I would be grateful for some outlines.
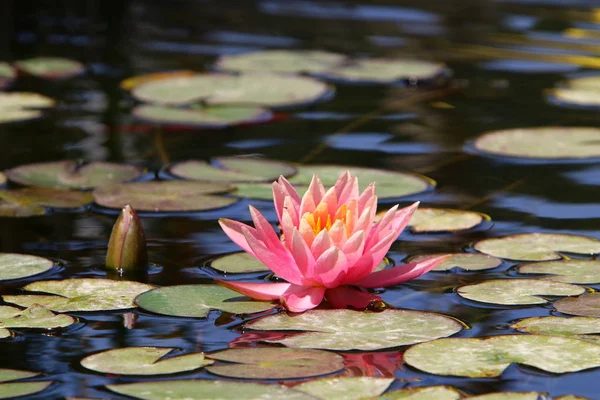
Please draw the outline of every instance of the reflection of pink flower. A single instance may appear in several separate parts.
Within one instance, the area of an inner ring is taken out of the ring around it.
[[[401,369],[403,361],[402,353],[398,351],[391,351],[389,352],[348,353],[340,354],[344,357],[346,370],[344,372],[343,376],[358,376],[379,377],[394,378],[397,371]]]
[[[444,262],[448,256],[442,256],[373,272],[382,260],[392,244],[408,223],[419,203],[398,210],[397,205],[390,209],[380,221],[374,224],[377,202],[374,182],[370,185],[359,195],[358,180],[346,171],[339,178],[333,187],[326,191],[316,174],[302,199],[289,182],[283,177],[273,184],[274,202],[284,237],[279,237],[266,219],[253,206],[249,207],[255,228],[226,218],[219,221],[224,231],[236,244],[270,268],[274,273],[290,283],[242,283],[219,280],[220,284],[257,300],[279,300],[289,311],[300,312],[316,307],[325,297],[332,306],[339,308],[367,308],[372,302],[382,300],[364,289],[382,287],[398,284],[418,277]]]

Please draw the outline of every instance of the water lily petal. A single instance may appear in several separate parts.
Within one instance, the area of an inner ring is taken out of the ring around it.
[[[277,182],[273,182],[272,187],[275,208],[279,219],[281,220],[281,217],[286,197],[290,198],[296,210],[299,208],[300,201],[300,197],[295,189],[284,176],[280,176]]]
[[[338,197],[338,204],[344,204],[349,202],[350,200],[357,199],[359,195],[358,178],[356,177],[351,177],[339,196]]]
[[[283,245],[279,237],[275,232],[272,226],[260,212],[253,206],[249,206],[250,213],[257,233],[265,245],[272,250],[283,250]]]
[[[225,287],[256,300],[266,301],[275,300],[279,300],[283,293],[292,286],[290,283],[253,283],[233,282],[219,279],[215,279],[219,284]]]
[[[360,214],[364,210],[367,205],[368,201],[375,197],[375,193],[376,183],[372,181],[365,189],[358,199],[358,211]]]
[[[255,229],[240,222],[225,218],[221,218],[218,222],[226,235],[236,244],[249,254],[255,256],[253,251],[248,244],[246,238],[242,232],[242,228]]]
[[[345,243],[348,237],[346,231],[346,226],[342,220],[336,220],[329,230],[329,235],[331,239],[336,246],[341,248]]]
[[[354,309],[365,309],[375,302],[382,302],[382,297],[345,285],[327,290],[325,294],[326,299],[332,307],[337,308],[345,309],[350,307]]]
[[[281,303],[290,311],[295,312],[302,312],[317,306],[322,302],[325,292],[325,288],[321,287],[301,286],[296,286],[292,285],[285,293],[283,293],[280,299]]]
[[[348,264],[353,266],[360,257],[362,256],[365,243],[364,238],[364,230],[356,232],[347,240],[342,248],[342,250],[346,256]]]
[[[334,246],[326,250],[315,262],[313,279],[320,282],[324,287],[331,288],[338,286],[345,276],[349,266],[346,258],[343,252],[339,248]]]
[[[411,280],[422,275],[438,266],[449,259],[452,255],[444,255],[427,259],[418,263],[410,263],[379,271],[373,273],[355,284],[364,288],[374,288],[391,286]]]
[[[315,233],[311,225],[303,218],[300,221],[298,229],[305,242],[306,242],[308,246],[312,246],[313,243],[315,239]]]
[[[340,198],[348,182],[350,181],[351,177],[350,173],[347,169],[345,172],[344,171],[336,181],[333,187],[335,189],[336,195],[338,199],[338,204],[343,204],[343,202],[339,201]]]
[[[337,195],[335,189],[335,187],[330,187],[325,193],[320,201],[328,206],[327,207],[329,215],[335,215],[336,212],[338,208],[338,200]]]
[[[304,277],[308,279],[314,275],[314,269],[315,259],[310,249],[306,243],[297,229],[292,230],[292,234],[291,243],[292,241],[291,252],[293,257],[299,270]]]
[[[316,236],[312,242],[311,247],[311,251],[315,259],[317,259],[328,249],[333,248],[334,244],[327,230],[323,230],[316,235]]]

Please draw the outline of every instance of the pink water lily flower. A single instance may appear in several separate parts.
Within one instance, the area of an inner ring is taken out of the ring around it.
[[[302,198],[283,176],[273,183],[274,203],[281,227],[282,233],[281,238],[261,213],[250,205],[250,211],[254,227],[229,219],[221,219],[219,223],[226,234],[239,246],[264,264],[287,283],[248,283],[217,280],[224,286],[257,300],[279,300],[289,311],[300,312],[317,307],[325,298],[332,307],[363,309],[381,299],[364,289],[390,286],[413,279],[429,271],[447,260],[448,256],[435,257],[416,263],[410,263],[374,272],[417,208],[418,203],[399,210],[397,205],[389,210],[382,219],[374,223],[377,205],[374,182],[359,195],[358,179],[346,171],[338,179],[334,186],[326,190],[316,174]]]

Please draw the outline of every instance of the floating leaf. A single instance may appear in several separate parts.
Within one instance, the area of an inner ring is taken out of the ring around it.
[[[541,159],[578,159],[600,157],[600,129],[584,127],[542,127],[540,128],[524,128],[486,132],[474,140],[473,144],[475,148],[485,153],[502,156]]]
[[[211,380],[172,380],[168,381],[161,381],[106,385],[107,388],[117,393],[145,400],[183,399],[188,400],[235,400],[244,399],[267,400],[277,399],[296,400],[316,400],[313,396],[278,385],[243,382]]]
[[[205,359],[203,353],[198,353],[186,354],[173,357],[163,358],[176,349],[172,348],[146,347],[128,347],[108,350],[88,356],[81,360],[81,365],[86,368],[98,372],[119,375],[149,375],[170,374],[194,370],[212,364],[213,361]]]
[[[449,209],[423,208],[419,208],[410,220],[409,225],[412,232],[422,233],[423,232],[442,232],[447,231],[451,232],[461,230],[470,229],[480,224],[485,219],[490,219],[486,215],[474,212]],[[380,213],[380,219],[384,214]]]
[[[51,260],[44,258],[31,255],[18,254],[14,253],[0,253],[0,281],[25,278],[43,273],[50,270],[54,264]]]
[[[24,379],[36,376],[40,374],[39,372],[34,372],[19,370],[10,369],[6,369],[0,368],[0,382],[4,382],[16,380]]]
[[[567,106],[571,106],[588,108],[594,108],[600,106],[600,77],[596,75],[576,78],[565,81],[562,86],[546,91],[551,101],[560,105]]]
[[[0,123],[4,123],[21,121],[38,118],[43,115],[42,109],[54,107],[55,103],[54,100],[36,93],[24,92],[0,92]]]
[[[381,394],[389,387],[394,380],[393,378],[357,377],[333,377],[314,380],[302,383],[293,387],[295,389],[326,400],[356,400],[368,398],[372,398]]]
[[[136,304],[142,309],[159,314],[183,317],[206,317],[211,309],[237,314],[246,314],[264,311],[273,307],[273,303],[260,301],[253,301],[229,289],[214,284],[212,285],[186,285],[163,287],[146,292],[135,299]]]
[[[132,111],[132,115],[142,120],[153,123],[171,125],[180,125],[207,128],[222,128],[230,126],[251,123],[266,122],[272,118],[272,113],[264,108],[256,107],[243,107],[217,106],[187,109],[155,105],[142,105],[135,107]]]
[[[205,161],[199,160],[192,160],[175,163],[169,167],[169,172],[175,176],[185,179],[202,181],[223,182],[269,182],[269,188],[271,188],[271,182],[277,179],[280,175],[287,176],[293,175],[296,171],[295,167],[287,162],[261,158],[237,157],[219,157],[212,160],[218,165],[214,166]]]
[[[404,354],[404,361],[413,367],[432,374],[488,378],[500,376],[505,369],[512,363],[518,363],[538,368],[551,373],[562,373],[579,371],[600,366],[600,346],[572,338],[537,335],[501,335],[482,339],[460,338],[440,339],[425,343],[418,344],[408,349]]]
[[[12,334],[10,330],[4,328],[0,328],[0,339],[4,339],[12,336]]]
[[[35,304],[25,310],[21,310],[17,308],[8,306],[0,306],[0,328],[54,329],[67,327],[77,322],[73,317],[63,314],[56,315],[46,308],[40,305]]]
[[[135,179],[141,176],[142,172],[139,168],[130,165],[102,162],[93,162],[83,165],[78,165],[75,161],[65,160],[66,161],[49,162],[28,164],[16,167],[6,171],[7,177],[12,181],[23,185],[47,187],[58,187],[82,189],[87,189],[102,185],[130,181]]]
[[[248,198],[260,200],[271,201],[273,200],[272,185],[271,183],[236,183],[236,190],[232,194],[238,197],[243,198]],[[293,184],[294,188],[300,193],[304,193],[308,189],[308,185],[300,184]]]
[[[472,247],[480,252],[504,259],[527,261],[541,261],[554,260],[562,258],[559,252],[591,255],[600,253],[600,241],[592,237],[563,234],[535,233],[527,233],[507,236],[500,238],[485,239],[477,242]]]
[[[191,76],[195,74],[195,72],[190,70],[179,70],[181,71],[160,72],[141,75],[135,76],[125,79],[120,82],[120,88],[124,90],[129,91],[135,87],[148,82],[174,78],[179,77]]]
[[[341,64],[346,60],[346,56],[339,54],[329,52],[309,50],[265,50],[247,53],[221,56],[217,61],[215,66],[218,70],[238,72],[261,72],[266,71],[282,73],[316,73],[326,71]]]
[[[0,89],[4,89],[11,85],[17,75],[13,67],[9,64],[5,62],[0,62]]]
[[[589,317],[600,317],[600,293],[587,293],[580,296],[561,299],[553,303],[554,308],[558,311],[565,314]]]
[[[461,392],[451,387],[445,386],[430,386],[426,387],[414,387],[387,392],[378,398],[378,400],[457,400],[462,399]]]
[[[46,215],[46,209],[42,206],[14,194],[17,191],[0,190],[0,216],[5,217],[28,217]]]
[[[5,302],[16,304],[23,307],[30,307],[35,304],[42,305],[47,308],[58,312],[81,311],[102,311],[128,309],[136,307],[133,301],[136,296],[155,287],[151,285],[129,281],[116,281],[108,279],[94,278],[78,278],[74,279],[43,281],[35,282],[25,286],[24,289],[31,292],[39,292],[50,293],[51,295],[28,294],[22,295],[3,295],[2,297]]]
[[[211,359],[233,363],[206,367],[208,371],[217,375],[235,378],[254,379],[286,379],[317,376],[336,372],[344,369],[344,358],[337,354],[320,350],[295,349],[283,348],[241,348],[239,349],[230,349],[209,354]]]
[[[469,253],[454,253],[451,258],[434,269],[434,271],[446,271],[455,268],[460,268],[469,271],[474,271],[490,269],[498,266],[502,263],[501,259],[483,254]],[[443,255],[446,253],[438,253],[434,254],[420,255],[408,258],[408,262],[420,262],[426,259]]]
[[[85,69],[84,65],[77,61],[58,57],[37,57],[18,61],[14,64],[18,69],[30,75],[45,79],[65,79],[74,77],[81,74]]]
[[[93,199],[92,195],[87,192],[48,187],[28,187],[9,191],[0,190],[0,199],[6,199],[7,203],[11,201],[23,207],[30,203],[34,203],[39,206],[57,208],[62,208],[66,209],[73,208],[79,208],[91,203]]]
[[[547,274],[550,275],[542,278],[553,281],[580,284],[593,284],[600,283],[600,260],[584,260],[573,259],[569,260],[564,260],[533,263],[521,265],[518,269],[519,273],[528,274]]]
[[[511,325],[512,328],[522,332],[554,336],[572,336],[576,338],[600,343],[600,336],[588,334],[596,334],[600,333],[600,319],[592,317],[575,317],[567,318],[551,316],[552,317],[537,317],[525,318]]]
[[[134,88],[132,92],[133,96],[144,102],[166,105],[186,105],[198,103],[202,101],[209,105],[257,105],[271,107],[285,107],[312,103],[325,97],[332,92],[330,86],[315,79],[307,77],[281,75],[267,73],[234,75],[206,73],[187,77],[179,77],[144,83]]]
[[[222,183],[213,183],[178,181],[154,181],[129,184],[120,184],[100,187],[94,190],[93,195],[96,203],[102,206],[112,208],[121,208],[128,205],[139,211],[169,212],[178,211],[203,211],[221,208],[237,203],[238,198],[212,195],[214,193],[223,193],[233,190],[232,186]]]
[[[0,172],[0,185],[5,185],[7,181],[6,175],[4,173]]]
[[[532,392],[500,392],[496,393],[490,393],[482,395],[474,396],[469,396],[464,399],[472,400],[538,400],[541,398],[547,398],[546,393]],[[557,400],[560,398],[556,398]]]
[[[477,284],[463,286],[457,289],[457,293],[462,297],[471,300],[486,303],[505,305],[522,305],[545,304],[549,301],[541,296],[572,296],[584,293],[585,289],[575,285],[565,283],[536,279],[499,279],[485,281]]]
[[[452,335],[462,330],[462,325],[454,319],[439,314],[419,311],[390,309],[377,313],[348,310],[313,310],[297,315],[291,316],[282,313],[258,319],[246,324],[247,328],[256,330],[295,331],[309,331],[281,339],[270,340],[269,342],[283,344],[289,347],[302,348],[317,348],[337,350],[374,350],[402,346]]]
[[[15,397],[28,395],[37,393],[43,390],[53,383],[51,382],[15,382],[11,383],[0,383],[0,399],[11,399]],[[0,382],[4,382],[28,378],[39,375],[39,373],[26,371],[7,369],[0,369]]]

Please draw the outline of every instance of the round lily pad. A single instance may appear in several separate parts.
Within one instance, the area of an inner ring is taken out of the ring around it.
[[[166,105],[187,105],[203,102],[209,105],[248,105],[272,107],[286,107],[313,103],[328,96],[332,90],[330,86],[313,78],[265,73],[234,75],[207,73],[149,82],[139,85],[132,90],[133,96],[144,102]]]
[[[154,181],[129,184],[121,184],[105,186],[95,189],[93,195],[96,203],[104,207],[120,209],[128,204],[134,209],[138,211],[168,212],[185,211],[203,211],[216,209],[235,204],[239,199],[232,197],[213,195],[215,193],[226,193],[234,188],[224,183],[212,183],[181,181]]]
[[[4,328],[0,328],[0,339],[5,339],[12,336],[12,334],[10,330]]]
[[[538,400],[541,398],[547,398],[547,393],[533,392],[499,392],[497,393],[491,393],[475,396],[471,396],[464,398],[471,400]],[[554,398],[558,400],[561,398]]]
[[[121,164],[102,162],[93,162],[82,165],[70,160],[50,162],[28,164],[16,167],[6,171],[6,175],[11,181],[28,186],[57,187],[83,189],[93,188],[97,186],[130,181],[140,177],[143,171],[135,166]]]
[[[486,281],[476,284],[463,286],[457,289],[458,295],[464,298],[478,302],[503,305],[522,305],[545,304],[549,301],[542,296],[573,296],[581,294],[585,292],[584,288],[572,284],[536,279],[499,279]]]
[[[54,264],[51,260],[44,258],[30,255],[11,253],[0,253],[0,281],[25,278],[43,273],[50,270]]]
[[[84,65],[79,62],[74,60],[56,57],[37,57],[15,62],[15,66],[21,71],[34,76],[45,79],[65,79],[74,77],[80,75],[85,69]]]
[[[333,377],[314,380],[302,383],[293,387],[295,389],[312,395],[318,398],[324,398],[325,393],[328,400],[355,400],[373,398],[383,393],[391,384],[395,380],[392,378],[361,377],[348,376],[344,377]]]
[[[500,238],[485,239],[477,242],[473,245],[474,249],[482,253],[505,259],[524,261],[544,261],[562,259],[560,252],[591,255],[600,253],[600,241],[594,238],[583,236],[564,234],[532,233],[512,235]]]
[[[191,108],[187,109],[156,105],[141,105],[136,107],[132,111],[132,115],[137,118],[145,121],[157,124],[174,125],[180,125],[207,128],[223,128],[236,125],[252,123],[266,122],[272,118],[272,113],[264,108],[256,107],[215,106]]]
[[[592,334],[596,334],[600,333],[600,319],[592,317],[575,317],[567,318],[551,316],[552,317],[533,317],[523,319],[511,325],[512,328],[522,332],[554,336],[572,336]]]
[[[55,101],[45,96],[36,93],[24,92],[0,92],[0,123],[16,122],[21,121],[39,118],[43,115],[43,109],[54,107]]]
[[[454,319],[440,314],[408,310],[389,309],[382,312],[374,313],[349,310],[313,310],[297,315],[291,316],[282,313],[258,319],[246,324],[247,328],[256,330],[293,331],[308,331],[281,339],[268,340],[270,342],[283,344],[289,347],[302,348],[318,348],[336,350],[375,350],[403,346],[452,335],[462,330],[462,325]]]
[[[600,157],[600,129],[588,127],[542,127],[538,128],[523,128],[486,132],[473,141],[473,145],[477,150],[494,155],[512,157],[555,160],[566,159],[580,159]]]
[[[484,270],[494,268],[500,265],[503,261],[498,258],[482,254],[470,253],[454,253],[451,258],[434,269],[434,271],[446,271],[454,268],[458,268],[469,271],[473,271]],[[408,259],[409,262],[420,262],[426,259],[443,255],[446,253],[439,253],[435,254],[419,255]]]
[[[175,176],[180,178],[192,180],[219,182],[269,182],[269,188],[271,188],[271,182],[277,179],[280,175],[287,176],[293,175],[297,169],[290,163],[282,161],[260,158],[238,157],[219,157],[213,159],[214,165],[202,160],[193,160],[185,161],[173,164],[169,167],[169,172]]]
[[[149,400],[179,399],[192,400],[235,400],[244,399],[267,400],[277,399],[296,400],[316,400],[314,396],[279,385],[245,382],[210,380],[170,380],[168,381],[142,382],[136,383],[105,385],[111,391],[138,399]]]
[[[93,197],[91,193],[65,189],[48,187],[27,187],[21,189],[6,191],[8,190],[0,190],[0,199],[5,199],[13,202],[20,207],[27,206],[33,203],[37,205],[45,207],[69,209],[82,207],[93,202]]]
[[[148,82],[174,78],[179,77],[191,76],[195,74],[195,72],[190,70],[181,70],[177,71],[173,71],[152,73],[148,74],[140,75],[127,78],[120,82],[120,87],[124,90],[129,91],[135,87]]]
[[[446,231],[450,232],[462,230],[470,229],[478,225],[486,219],[490,219],[486,215],[475,212],[449,209],[427,208],[419,208],[414,214],[409,222],[409,226],[412,232],[418,233],[429,232],[442,232]],[[381,218],[385,214],[380,214]]]
[[[24,396],[40,392],[53,383],[51,382],[12,382],[10,383],[0,383],[0,399],[10,399],[21,396]],[[0,382],[5,382],[34,377],[40,374],[37,372],[8,369],[0,369]]]
[[[224,364],[212,366],[205,368],[210,372],[217,375],[235,378],[254,379],[286,379],[317,376],[336,372],[344,369],[344,358],[337,354],[320,350],[277,348],[242,348],[238,349],[230,349],[209,354],[209,357],[214,360],[225,361],[232,364]]]
[[[519,273],[526,274],[546,274],[549,275],[542,278],[553,281],[580,284],[595,284],[600,283],[600,260],[585,260],[571,259],[569,260],[563,260],[524,264],[518,267]]]
[[[0,306],[0,328],[35,329],[54,329],[67,327],[77,322],[73,317],[63,314],[56,315],[46,308],[40,305],[35,304],[25,310],[21,310],[17,308],[8,306]]]
[[[567,106],[589,108],[595,108],[600,106],[600,77],[595,75],[571,79],[563,82],[561,86],[547,91],[550,100],[558,105]]]
[[[29,378],[36,376],[40,374],[39,372],[35,372],[19,370],[9,369],[0,368],[0,382],[4,382],[17,380]]]
[[[579,371],[600,366],[600,346],[572,338],[537,335],[502,335],[486,338],[458,338],[440,339],[425,343],[418,344],[408,349],[404,354],[404,361],[411,366],[418,369],[432,374],[482,378],[488,378],[500,376],[505,369],[512,363],[518,363],[534,367],[552,373],[563,373]]]
[[[258,200],[273,201],[272,184],[270,183],[265,183],[257,182],[255,183],[236,183],[236,189],[232,194],[238,197],[243,198],[248,198]],[[292,184],[298,193],[304,193],[308,188],[308,184]]]
[[[6,295],[1,296],[5,302],[27,307],[38,304],[57,312],[82,311],[102,311],[128,309],[136,307],[133,300],[138,295],[154,288],[154,286],[132,281],[119,281],[97,278],[78,278],[74,279],[43,281],[35,282],[25,286],[24,289],[30,292],[50,293],[48,295],[40,294]]]
[[[237,314],[246,314],[260,312],[272,308],[275,304],[268,302],[251,300],[229,289],[214,284],[212,285],[182,285],[157,288],[141,295],[135,299],[136,304],[144,310],[159,314],[183,317],[206,317],[211,309]]]
[[[458,400],[462,398],[461,392],[451,387],[445,386],[427,386],[425,387],[414,387],[396,390],[388,392],[378,397],[378,400]]]
[[[4,62],[0,62],[0,89],[4,89],[11,85],[17,75],[13,67],[8,63]]]
[[[310,50],[266,50],[247,53],[221,56],[217,61],[215,66],[218,70],[238,72],[261,72],[266,71],[284,73],[316,73],[325,71],[340,65],[346,61],[346,56],[330,52]]]
[[[15,194],[16,191],[0,190],[0,216],[5,217],[28,217],[46,215],[46,209],[42,206],[36,203],[23,198]]]
[[[600,293],[587,293],[580,296],[561,299],[553,303],[554,308],[558,311],[565,314],[588,317],[600,317]]]
[[[86,368],[98,372],[119,375],[149,375],[170,374],[194,370],[213,363],[213,361],[205,359],[204,353],[195,353],[165,358],[169,353],[177,349],[171,348],[149,347],[127,347],[122,348],[107,350],[88,356],[81,360],[81,365]]]
[[[401,59],[383,59],[364,59],[351,62],[346,65],[334,67],[318,74],[320,77],[337,82],[348,83],[374,84],[417,83],[420,81],[431,81],[448,73],[447,67],[442,63],[419,60]]]

